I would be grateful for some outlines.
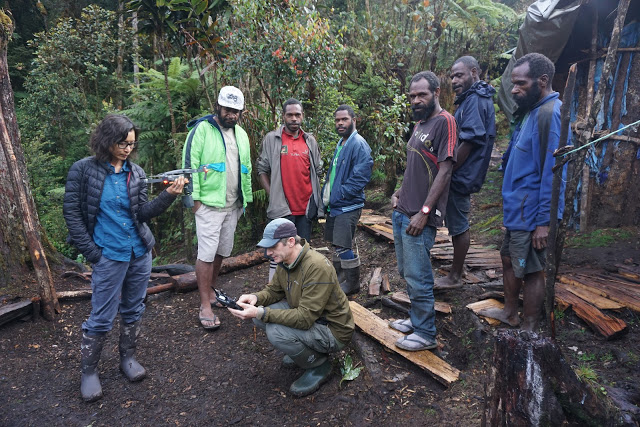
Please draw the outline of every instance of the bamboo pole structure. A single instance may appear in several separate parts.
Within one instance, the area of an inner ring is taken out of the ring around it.
[[[618,6],[618,13],[612,30],[610,42],[602,71],[601,82],[593,99],[593,103],[589,112],[585,129],[578,137],[579,146],[585,145],[593,136],[597,115],[600,110],[606,91],[609,87],[608,81],[614,67],[620,39],[620,35],[625,21],[630,0],[621,0]],[[555,260],[560,258],[565,237],[564,228],[560,228],[559,234],[553,234],[555,239],[553,246],[548,242],[549,251],[555,250],[554,258],[547,256],[545,296],[545,310],[551,335],[554,336],[553,309],[553,303],[555,295],[554,283],[550,284],[549,281],[555,281],[555,271],[557,267]],[[578,166],[583,164],[586,154],[585,150],[580,150],[574,160]],[[564,224],[573,214],[573,203],[568,203],[564,215]],[[577,177],[581,172],[581,168],[575,166],[573,176],[568,182],[577,182]],[[566,199],[571,201],[575,192],[575,186],[567,194]],[[553,268],[553,276],[549,277],[549,268]],[[551,212],[554,212],[552,196]],[[592,86],[594,82],[590,80],[588,84]],[[548,264],[552,261],[553,267]],[[549,235],[552,236],[551,229]],[[554,175],[554,183],[556,178]]]

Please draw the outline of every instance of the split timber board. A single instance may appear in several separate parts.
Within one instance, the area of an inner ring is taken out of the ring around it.
[[[568,291],[586,301],[592,304],[600,310],[606,309],[613,310],[623,309],[625,306],[617,302],[613,301],[587,289],[568,285],[566,283],[556,282],[556,288]]]
[[[496,308],[500,309],[504,308],[504,304],[496,299],[491,298],[489,299],[483,300],[468,304],[466,307],[467,308],[474,312],[474,314],[478,315],[478,312],[485,309],[489,309]],[[500,320],[489,317],[484,316],[480,316],[491,326],[498,326],[501,322]]]
[[[13,303],[4,305],[0,307],[0,325],[2,325],[16,319],[23,317],[32,313],[32,301],[28,299],[27,299]]]
[[[393,231],[392,227],[386,224],[381,223],[371,224],[365,224],[360,221],[359,226],[365,229],[366,231],[375,236],[382,237],[389,241],[390,243],[394,243]],[[441,243],[450,242],[449,237],[445,234],[438,232],[435,239],[435,243]]]
[[[557,287],[555,299],[571,306],[576,315],[586,322],[591,329],[608,339],[611,339],[620,336],[628,331],[626,323],[622,320],[615,317],[609,316],[601,312],[598,308],[579,297],[561,287]]]
[[[350,301],[350,305],[354,318],[355,324],[367,335],[379,342],[387,348],[401,355],[410,361],[428,372],[434,379],[447,386],[459,379],[460,371],[435,355],[430,351],[426,351],[411,352],[400,349],[394,345],[395,341],[405,335],[390,328],[385,321],[354,301]]]
[[[393,292],[390,297],[392,301],[408,305],[412,304],[406,292]],[[434,308],[436,312],[447,314],[451,314],[452,310],[451,305],[445,302],[435,301]]]
[[[640,296],[631,288],[626,288],[622,285],[599,278],[591,277],[575,274],[565,274],[559,277],[560,282],[573,286],[584,289],[616,302],[624,306],[637,312],[640,312]],[[635,286],[632,284],[628,284],[629,287]]]

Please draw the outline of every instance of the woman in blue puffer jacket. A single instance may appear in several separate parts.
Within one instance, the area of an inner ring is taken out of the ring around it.
[[[99,124],[89,140],[94,155],[80,160],[73,164],[68,174],[64,195],[63,212],[69,233],[68,241],[78,249],[92,265],[92,308],[90,316],[82,325],[83,335],[81,349],[81,391],[84,401],[94,401],[103,397],[97,367],[107,332],[111,330],[116,314],[120,311],[121,323],[119,346],[121,370],[130,381],[138,381],[145,377],[146,371],[135,359],[136,338],[139,332],[140,320],[145,308],[144,301],[152,263],[151,249],[156,243],[146,222],[160,214],[182,193],[184,178],[180,177],[152,201],[148,201],[146,177],[142,168],[128,160],[137,147],[139,130],[125,115],[108,115]]]

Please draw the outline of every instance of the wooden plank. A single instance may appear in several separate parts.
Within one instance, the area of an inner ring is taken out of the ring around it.
[[[467,273],[464,273],[462,278],[463,282],[467,283],[476,284],[481,283],[486,281],[482,279],[474,274],[470,272],[465,272]]]
[[[477,315],[480,310],[495,308],[503,309],[505,304],[495,299],[491,298],[489,299],[483,300],[468,304],[466,307],[472,311]],[[479,316],[486,321],[489,325],[494,326],[501,324],[500,320],[484,316]]]
[[[16,319],[21,318],[31,313],[33,308],[32,306],[32,302],[29,298],[18,302],[4,305],[0,307],[0,325],[2,325]]]
[[[390,286],[389,275],[385,273],[385,274],[382,275],[382,292],[387,293],[388,293],[391,291]]]
[[[374,224],[383,224],[390,219],[388,218],[390,217],[374,214],[372,210],[367,210],[363,209],[359,222],[363,224],[369,225]]]
[[[640,312],[640,300],[621,291],[621,290],[603,283],[595,283],[587,281],[578,276],[573,276],[563,275],[558,278],[560,282],[564,283],[588,290],[601,296],[619,303],[637,312]]]
[[[390,233],[373,228],[373,226],[362,224],[358,225],[370,234],[374,235],[374,236],[382,238],[392,243],[394,241],[392,232],[390,235]]]
[[[435,379],[445,385],[449,385],[459,379],[460,371],[435,355],[430,351],[411,352],[400,349],[394,345],[395,341],[405,335],[388,327],[388,323],[354,301],[350,301],[350,305],[354,318],[355,324],[367,335],[373,338],[390,350],[395,352],[401,355],[430,374]]]
[[[399,292],[395,292],[390,295],[391,299],[395,302],[402,303],[402,304],[411,305],[411,302],[406,292]],[[446,314],[451,314],[452,310],[451,305],[445,302],[439,301],[435,301],[434,306],[435,311]]]
[[[609,309],[616,310],[625,307],[621,304],[604,297],[587,289],[568,285],[560,282],[561,283],[556,283],[556,288],[557,287],[572,293],[577,296],[586,301],[590,303],[599,309]]]
[[[628,330],[626,323],[620,319],[606,315],[594,306],[568,291],[560,287],[556,287],[556,300],[560,300],[567,304],[570,304],[576,315],[586,322],[593,331],[598,333],[609,339],[615,338],[629,331]]]
[[[368,290],[368,296],[377,296],[380,294],[380,290],[382,282],[381,272],[382,268],[377,266],[372,274],[371,281],[370,279]]]
[[[615,264],[616,267],[618,267],[618,273],[623,276],[633,280],[638,281],[640,280],[640,267],[633,266],[631,265],[619,264]]]

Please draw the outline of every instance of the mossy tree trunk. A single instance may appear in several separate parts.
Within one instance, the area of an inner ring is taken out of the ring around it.
[[[38,281],[43,313],[46,319],[51,320],[60,309],[53,284],[53,280],[42,244],[40,223],[28,182],[24,155],[20,142],[20,137],[15,113],[13,93],[9,79],[7,59],[7,46],[13,31],[13,24],[10,18],[0,10],[0,146],[0,168],[3,172],[0,184],[0,261],[0,287],[16,280],[24,279],[27,261],[30,260]]]

